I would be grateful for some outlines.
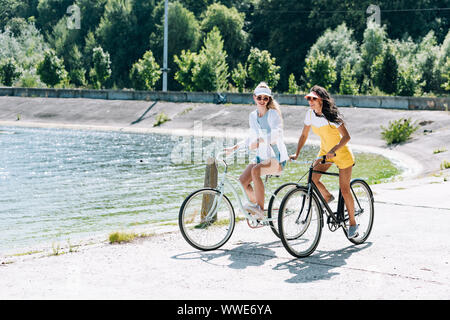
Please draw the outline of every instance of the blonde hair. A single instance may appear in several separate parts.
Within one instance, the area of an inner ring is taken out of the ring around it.
[[[269,109],[274,109],[279,115],[281,119],[282,120],[283,120],[280,106],[278,102],[271,96],[269,96],[269,100],[266,106],[268,110]],[[266,88],[270,90],[269,86],[264,82],[260,82],[257,86],[256,88]]]

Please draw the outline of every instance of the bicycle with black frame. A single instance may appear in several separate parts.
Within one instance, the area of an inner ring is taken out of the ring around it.
[[[345,236],[347,236],[349,223],[349,216],[345,206],[344,199],[339,188],[339,193],[337,211],[333,211],[323,197],[312,179],[313,172],[333,176],[339,176],[339,173],[327,172],[313,170],[317,164],[326,162],[326,155],[315,159],[311,164],[308,173],[307,186],[299,184],[285,195],[281,202],[278,217],[278,228],[280,237],[284,246],[289,253],[296,257],[306,257],[312,254],[317,247],[320,240],[324,223],[324,212],[329,230],[333,232],[341,228],[343,229]],[[359,226],[358,231],[358,235],[354,238],[348,239],[355,244],[360,244],[365,242],[369,236],[372,229],[374,217],[374,201],[372,191],[367,183],[362,179],[357,178],[351,180],[350,185],[351,192],[354,199],[355,207],[355,220]]]

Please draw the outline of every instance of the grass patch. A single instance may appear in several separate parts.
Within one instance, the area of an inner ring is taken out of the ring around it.
[[[445,160],[441,163],[440,167],[442,169],[440,170],[449,169],[450,167],[450,162]]]
[[[159,126],[164,123],[171,120],[170,119],[163,111],[156,116],[155,123],[154,122],[153,127]]]
[[[440,153],[445,152],[448,150],[445,148],[437,148],[439,149],[435,149],[433,152],[433,154],[437,154]]]
[[[142,238],[146,237],[153,236],[153,234],[149,234],[143,233],[138,234],[133,232],[114,232],[109,235],[109,241],[111,244],[116,243],[130,242],[136,239],[137,238]]]

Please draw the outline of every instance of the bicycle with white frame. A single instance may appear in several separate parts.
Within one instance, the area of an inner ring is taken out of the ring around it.
[[[205,251],[218,249],[226,243],[230,238],[234,230],[235,224],[235,213],[233,205],[225,193],[230,191],[237,200],[238,208],[245,218],[250,228],[257,228],[266,226],[270,226],[275,235],[279,238],[278,225],[278,211],[281,201],[286,193],[298,185],[292,182],[281,185],[272,193],[270,193],[270,198],[265,219],[259,220],[244,209],[242,200],[238,190],[243,194],[247,202],[249,201],[248,197],[241,184],[238,177],[230,175],[228,171],[228,165],[226,161],[226,152],[220,152],[216,157],[216,163],[223,165],[224,169],[219,180],[217,188],[209,188],[207,187],[196,190],[186,197],[180,208],[179,215],[179,225],[181,233],[187,242],[192,246],[197,249]],[[266,175],[264,183],[265,189],[269,178],[280,176],[274,175]],[[237,189],[235,185],[241,187]]]

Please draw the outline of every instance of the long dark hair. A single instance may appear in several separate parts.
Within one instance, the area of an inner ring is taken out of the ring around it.
[[[343,123],[343,119],[342,114],[341,114],[336,106],[334,99],[332,99],[330,95],[326,89],[320,86],[316,85],[311,88],[310,92],[315,92],[322,100],[323,104],[322,105],[322,112],[325,117],[329,122],[333,122],[339,124]]]

